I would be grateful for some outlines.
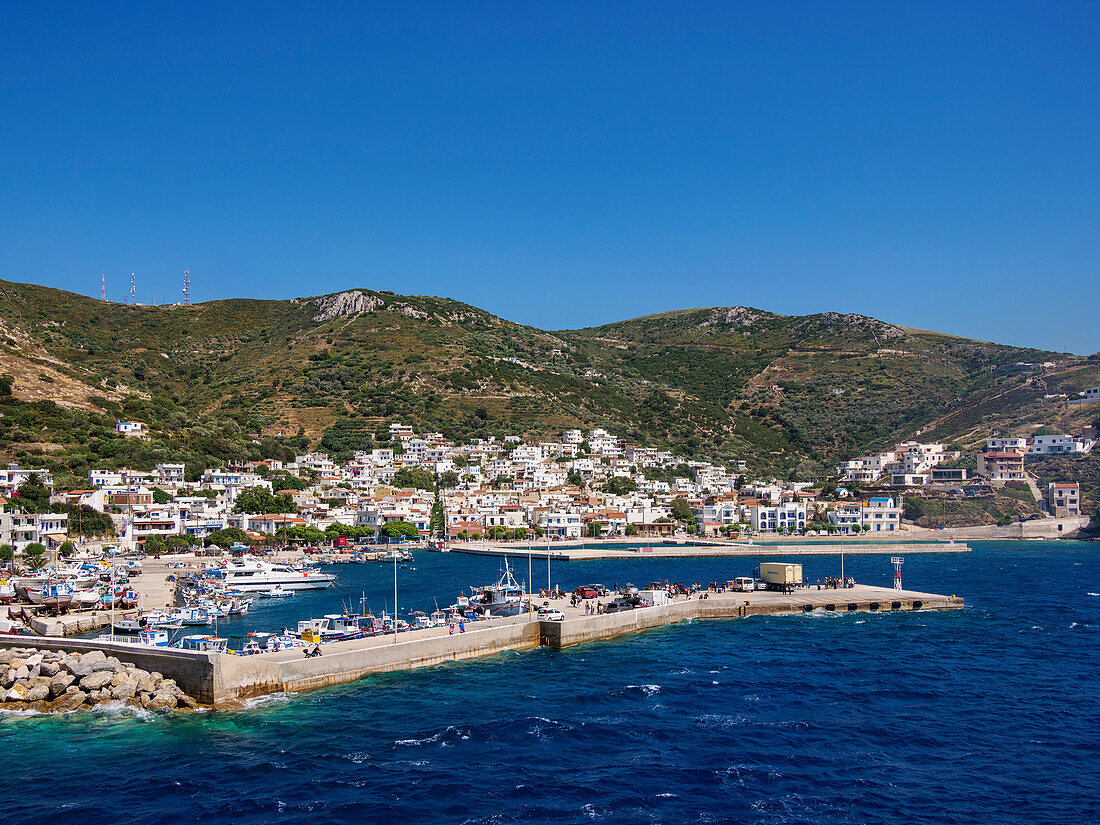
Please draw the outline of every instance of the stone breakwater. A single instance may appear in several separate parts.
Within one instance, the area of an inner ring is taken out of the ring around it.
[[[174,680],[164,678],[160,673],[146,671],[101,651],[69,652],[28,648],[0,649],[0,710],[32,710],[42,712],[68,712],[86,710],[107,702],[121,702],[126,705],[150,710],[173,709],[196,709],[199,704],[179,688]]]

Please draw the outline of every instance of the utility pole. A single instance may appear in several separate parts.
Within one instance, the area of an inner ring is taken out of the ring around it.
[[[105,271],[101,275],[101,301],[105,302],[107,301],[106,290],[105,275]]]
[[[135,305],[136,301],[135,278],[135,273],[131,272],[130,291],[130,304],[131,306]]]
[[[183,294],[183,306],[191,306],[189,275],[189,270],[185,269],[184,273]]]

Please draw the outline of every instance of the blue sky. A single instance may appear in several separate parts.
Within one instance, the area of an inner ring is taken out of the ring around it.
[[[35,3],[5,4],[0,20],[0,278],[46,284],[98,296],[100,271],[107,272],[109,298],[122,301],[135,271],[140,302],[178,300],[184,268],[191,269],[193,299],[314,295],[360,287],[453,297],[542,328],[573,328],[682,307],[745,304],[791,315],[830,310],[869,314],[896,323],[1010,343],[1086,353],[1100,350],[1100,199],[1098,5],[1093,3],[454,3]]]

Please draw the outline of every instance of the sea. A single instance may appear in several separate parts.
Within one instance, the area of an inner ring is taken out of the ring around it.
[[[0,715],[0,821],[146,823],[554,823],[1072,823],[1100,822],[1100,546],[1083,542],[974,542],[971,554],[905,555],[902,573],[905,588],[964,596],[964,611],[755,617],[731,621],[694,621],[559,651],[540,649],[410,672],[378,675],[342,687],[256,699],[240,710],[178,713],[109,708],[64,717],[15,713]],[[633,559],[531,563],[531,581],[570,589],[582,583],[641,584],[663,580],[706,583],[750,574],[760,559]],[[337,565],[338,588],[272,601],[219,626],[219,633],[235,637],[367,602],[374,612],[393,609],[393,565]],[[497,580],[500,560],[456,554],[420,553],[396,574],[399,612],[450,605],[459,591]],[[894,572],[889,556],[847,556],[844,571],[863,583],[890,586]],[[799,558],[810,581],[840,574],[840,557]],[[513,561],[518,579],[529,577],[526,559]]]

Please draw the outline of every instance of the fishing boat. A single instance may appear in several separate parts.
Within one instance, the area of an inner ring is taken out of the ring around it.
[[[525,588],[518,583],[505,560],[503,574],[496,584],[483,587],[471,587],[472,594],[468,603],[475,612],[486,618],[521,615],[527,609]]]
[[[168,630],[162,629],[149,629],[140,631],[137,635],[106,635],[97,637],[97,641],[121,644],[157,647],[168,647],[170,642],[170,635]]]
[[[194,606],[182,608],[172,615],[171,619],[175,623],[186,626],[209,625],[212,620],[210,614],[203,608]]]
[[[65,582],[48,582],[38,590],[28,592],[31,603],[45,607],[59,613],[69,606],[73,598],[73,587]]]
[[[4,581],[0,582],[0,604],[10,604],[13,600],[15,596],[15,588],[10,581]]]
[[[209,635],[190,635],[182,637],[174,646],[186,650],[202,652],[212,652],[225,653],[227,648],[228,639]]]

